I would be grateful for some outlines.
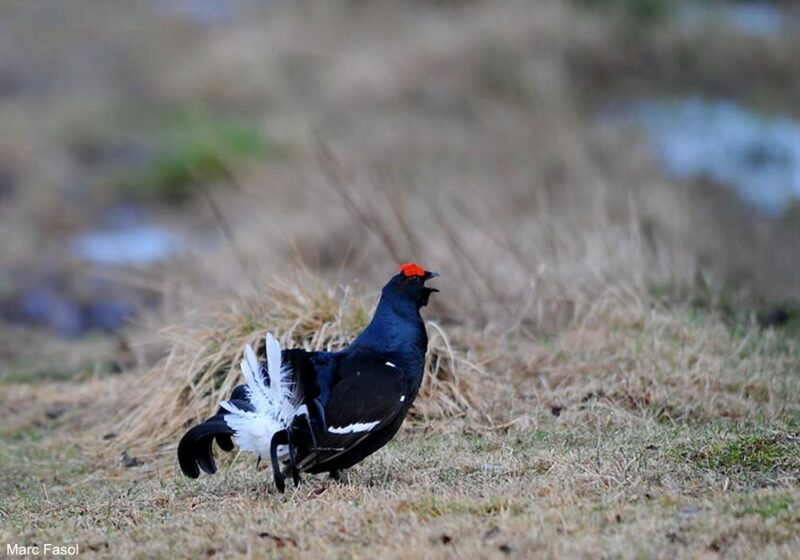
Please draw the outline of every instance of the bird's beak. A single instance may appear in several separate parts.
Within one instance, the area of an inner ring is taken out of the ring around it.
[[[424,307],[428,304],[431,294],[440,292],[438,289],[425,286],[423,286],[421,290],[419,303],[420,307]],[[423,277],[423,282],[441,276],[435,272],[426,271]]]
[[[423,278],[423,282],[440,276],[440,274],[436,272],[426,271]],[[427,290],[428,294],[433,293],[439,293],[439,289],[427,287],[424,289]]]

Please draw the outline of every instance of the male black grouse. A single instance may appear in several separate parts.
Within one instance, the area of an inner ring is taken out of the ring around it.
[[[231,451],[236,446],[271,461],[276,486],[282,492],[285,487],[284,476],[290,475],[297,486],[301,473],[329,473],[337,479],[341,470],[354,465],[386,444],[398,431],[421,386],[428,338],[419,308],[427,305],[430,295],[438,290],[425,286],[426,281],[439,275],[407,262],[384,287],[372,321],[348,347],[338,352],[310,352],[300,349],[283,350],[271,334],[266,334],[266,361],[260,365],[253,350],[249,345],[240,366],[246,383],[235,388],[230,399],[222,402],[216,415],[189,430],[178,444],[179,465],[186,476],[197,479],[201,469],[210,475],[217,471],[211,447],[214,439],[222,450]]]

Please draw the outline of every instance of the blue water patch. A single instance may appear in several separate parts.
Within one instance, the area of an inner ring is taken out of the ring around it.
[[[684,3],[679,13],[681,23],[686,27],[692,27],[710,25],[721,25],[745,34],[755,36],[767,36],[781,33],[790,27],[787,21],[787,13],[778,6],[764,1],[752,1],[720,4],[708,4],[696,2]]]
[[[3,302],[2,309],[13,309],[13,313],[0,313],[0,317],[11,322],[50,327],[66,338],[78,338],[93,330],[112,332],[127,324],[136,314],[141,303],[133,297],[101,292],[93,301],[79,301],[63,286],[42,283],[34,286],[20,295],[14,307],[12,302]]]
[[[227,23],[233,18],[234,8],[231,4],[233,0],[161,0],[161,4],[170,12],[186,17],[202,24],[208,24]]]
[[[28,271],[10,276],[11,282],[7,294],[0,301],[0,321],[15,325],[24,325],[34,328],[47,328],[69,339],[79,338],[92,332],[114,332],[126,326],[141,310],[153,308],[161,302],[157,294],[88,274],[83,274],[69,268],[56,271],[50,270]]]
[[[145,225],[108,230],[96,230],[77,235],[72,241],[73,252],[80,257],[91,262],[102,265],[147,265],[166,260],[176,254],[180,248],[179,240],[172,232],[156,226]]]
[[[278,3],[278,0],[156,0],[159,8],[169,13],[203,25],[211,25],[226,24],[240,18],[253,9],[269,6]]]
[[[764,2],[745,2],[731,5],[726,10],[726,20],[730,26],[742,32],[754,35],[765,35],[776,34],[783,30],[785,18],[783,13],[777,6]]]
[[[800,199],[800,122],[786,117],[768,117],[748,110],[730,101],[690,98],[670,101],[647,101],[621,111],[608,112],[603,115],[602,122],[623,122],[635,124],[643,128],[651,141],[656,157],[670,175],[681,180],[704,178],[733,187],[744,200],[766,213],[776,216]]]

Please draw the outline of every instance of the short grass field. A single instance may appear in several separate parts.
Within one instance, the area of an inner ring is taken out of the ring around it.
[[[798,558],[800,551],[800,217],[796,206],[779,219],[760,216],[724,187],[701,179],[688,185],[665,177],[635,131],[601,131],[593,115],[608,103],[668,93],[734,96],[739,103],[797,116],[796,34],[755,37],[714,24],[684,28],[668,2],[522,1],[234,2],[218,23],[190,18],[184,2],[49,2],[47,9],[11,0],[0,3],[0,40],[7,31],[15,48],[0,48],[0,170],[0,248],[0,556],[14,556],[14,547],[77,546],[81,558]],[[391,443],[337,480],[313,475],[279,495],[268,470],[249,456],[218,453],[220,472],[192,481],[179,473],[175,448],[186,427],[206,417],[239,381],[238,363],[246,343],[258,345],[268,329],[289,346],[341,349],[368,323],[382,285],[408,259],[440,273],[431,305],[423,310],[430,340],[424,385],[407,421]],[[142,298],[141,310],[120,329],[65,335],[52,325],[22,323],[13,296],[38,282],[92,302],[98,277]],[[180,233],[184,248],[169,260],[143,266],[87,265],[70,252],[72,236],[120,215],[119,207]]]

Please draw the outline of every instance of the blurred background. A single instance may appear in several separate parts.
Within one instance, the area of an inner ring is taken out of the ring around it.
[[[792,324],[800,297],[800,44],[798,7],[789,1],[635,0],[327,0],[107,0],[0,1],[0,377],[7,381],[29,377],[73,378],[151,364],[163,353],[156,327],[192,317],[232,298],[258,298],[269,281],[303,267],[330,282],[354,283],[375,291],[402,260],[416,260],[444,275],[435,313],[442,321],[488,329],[526,328],[533,336],[591,312],[599,301],[655,299],[718,307],[734,321]]]

